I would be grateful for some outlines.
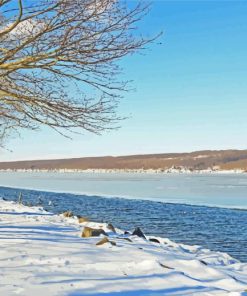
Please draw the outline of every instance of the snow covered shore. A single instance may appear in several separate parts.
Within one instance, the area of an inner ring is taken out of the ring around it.
[[[126,173],[147,174],[245,174],[247,170],[241,169],[230,169],[232,170],[214,169],[209,168],[207,169],[196,170],[185,168],[187,167],[175,168],[171,167],[166,169],[133,169],[0,169],[0,172],[5,173],[11,172],[28,173],[45,173],[49,172],[54,173],[84,173],[107,174]]]
[[[77,217],[66,218],[62,215],[55,215],[36,207],[28,207],[11,202],[0,200],[0,295],[26,295],[46,296],[64,295],[77,296],[81,295],[102,296],[156,296],[161,295],[174,296],[199,295],[197,296],[221,295],[242,296],[247,295],[247,263],[241,263],[226,254],[214,252],[195,246],[187,246],[174,243],[167,239],[156,238],[160,243],[150,241],[134,235],[126,234],[120,230],[113,231],[105,224],[90,222],[79,223]],[[84,227],[103,229],[106,233],[110,241],[117,244],[106,243],[101,245],[96,245],[103,237],[97,237],[81,238]]]

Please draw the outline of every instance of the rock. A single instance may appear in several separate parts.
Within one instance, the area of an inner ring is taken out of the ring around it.
[[[84,227],[84,229],[82,233],[81,237],[96,237],[101,235],[102,234],[106,236],[107,236],[106,232],[102,229],[96,229],[88,227]]]
[[[108,229],[115,233],[116,233],[116,231],[114,227],[110,222],[107,226]]]
[[[160,241],[158,239],[154,238],[150,238],[149,241],[152,242],[156,243],[160,243]]]
[[[127,231],[125,231],[124,234],[126,235],[130,235],[131,233]]]
[[[67,211],[63,213],[63,216],[67,218],[69,217],[73,217],[73,213],[71,211]]]
[[[142,238],[146,239],[146,238],[142,231],[139,227],[137,227],[132,234],[133,235],[135,235]]]
[[[202,264],[207,266],[208,265],[205,261],[201,260],[200,261]]]
[[[111,241],[106,237],[103,238],[103,239],[96,243],[97,246],[102,245],[106,243],[110,243],[112,245],[116,246],[116,242],[112,241]]]
[[[96,243],[97,246],[102,245],[109,242],[108,238],[106,237],[103,238],[103,239]]]
[[[168,266],[160,262],[159,261],[160,266],[167,269],[175,269],[173,268]]]
[[[79,223],[88,222],[89,221],[88,218],[84,217],[78,216],[78,221]]]

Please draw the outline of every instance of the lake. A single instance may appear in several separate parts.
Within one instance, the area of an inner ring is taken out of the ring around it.
[[[212,250],[227,252],[234,257],[247,263],[247,174],[159,174],[103,173],[34,173],[0,172],[0,196],[13,200],[17,200],[20,191],[22,191],[24,202],[36,204],[41,203],[47,210],[57,213],[67,210],[71,210],[76,214],[85,215],[96,221],[112,222],[115,226],[123,229],[130,230],[138,226],[142,228],[146,234],[169,238],[177,242],[193,245],[197,244]],[[25,188],[30,190],[19,189],[17,188]]]
[[[24,188],[57,192],[65,192],[78,194],[103,196],[112,197],[120,197],[141,199],[165,202],[225,207],[247,209],[247,174],[167,174],[123,173],[61,173],[27,172],[23,173],[17,172],[0,172],[0,186]]]

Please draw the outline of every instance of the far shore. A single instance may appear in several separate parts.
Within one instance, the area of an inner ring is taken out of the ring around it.
[[[185,168],[179,168],[157,169],[71,169],[63,168],[61,169],[0,169],[0,172],[9,173],[7,172],[28,173],[48,173],[46,172],[55,173],[97,173],[95,174],[102,173],[108,173],[106,174],[115,173],[125,173],[148,174],[243,174],[247,173],[247,171],[242,169],[234,169],[228,170],[214,169],[196,170]]]

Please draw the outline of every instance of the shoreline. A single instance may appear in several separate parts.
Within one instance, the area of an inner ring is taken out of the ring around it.
[[[168,239],[150,236],[144,238],[130,233],[125,235],[123,230],[117,229],[113,232],[105,223],[87,222],[79,223],[76,217],[65,218],[64,216],[46,212],[41,207],[28,207],[12,202],[0,200],[1,224],[0,238],[4,235],[0,257],[2,264],[1,275],[3,279],[0,290],[3,295],[11,295],[16,294],[28,296],[46,294],[47,296],[60,295],[117,295],[121,296],[132,295],[172,295],[176,296],[183,295],[228,295],[241,296],[246,295],[247,277],[247,263],[242,263],[225,253],[211,251],[198,246],[191,246],[174,243]],[[108,240],[116,244],[107,243],[101,245],[96,245],[103,237],[95,237],[81,238],[81,233],[85,227],[91,227],[95,229],[103,229],[107,235]],[[152,238],[153,242],[148,240]]]
[[[194,174],[198,175],[199,174],[246,174],[247,172],[247,171],[242,169],[224,170],[210,170],[212,169],[200,170],[178,169],[168,168],[170,169],[0,169],[0,172],[6,173],[10,172],[23,173],[36,173],[34,172],[43,173],[48,173],[46,172],[53,173],[84,173],[107,174],[124,173],[129,174],[127,173],[135,174],[165,174]]]

